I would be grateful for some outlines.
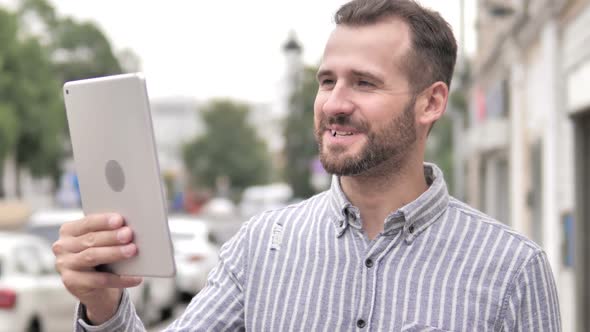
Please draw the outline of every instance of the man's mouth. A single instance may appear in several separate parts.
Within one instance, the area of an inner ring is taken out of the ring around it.
[[[342,131],[330,130],[330,132],[333,137],[340,136],[351,136],[355,133]]]

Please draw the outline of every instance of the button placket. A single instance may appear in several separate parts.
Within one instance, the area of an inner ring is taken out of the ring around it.
[[[374,304],[372,300],[376,289],[375,283],[377,269],[371,256],[365,256],[364,260],[358,263],[362,263],[362,268],[360,271],[361,281],[359,285],[361,288],[361,295],[359,305],[356,312],[356,316],[353,324],[359,329],[363,329],[367,327]],[[369,249],[368,255],[371,255]]]
[[[368,249],[365,253],[364,261],[359,262],[364,265],[361,271],[361,279],[362,277],[361,288],[364,284],[364,296],[362,296],[358,309],[356,318],[356,327],[359,329],[367,328],[371,318],[375,303],[374,302],[376,288],[377,274],[377,267],[378,261],[376,260],[379,256],[383,249],[387,247],[388,241],[386,238],[379,238],[378,240],[370,245]]]
[[[374,300],[375,299],[374,294],[378,277],[378,263],[383,260],[391,250],[393,248],[401,244],[403,240],[403,232],[399,232],[397,236],[393,238],[389,237],[383,237],[377,240],[365,253],[364,261],[359,262],[364,265],[361,271],[361,276],[365,281],[365,293],[359,305],[355,319],[357,329],[371,329],[367,326],[371,321],[373,315],[375,303]]]

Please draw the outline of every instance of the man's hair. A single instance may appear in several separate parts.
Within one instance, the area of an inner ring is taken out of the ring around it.
[[[444,81],[449,88],[456,60],[457,44],[449,24],[436,12],[425,8],[412,0],[352,0],[341,7],[335,15],[336,25],[361,26],[375,24],[385,19],[392,18],[399,18],[408,25],[410,30],[411,45],[401,64],[401,69],[406,75],[415,93],[438,81]]]

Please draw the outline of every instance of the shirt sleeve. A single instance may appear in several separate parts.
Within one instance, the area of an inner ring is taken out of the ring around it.
[[[219,263],[209,274],[206,287],[194,297],[185,311],[175,322],[165,330],[166,332],[185,331],[244,331],[244,289],[247,264],[247,235],[248,223],[245,223],[237,234],[224,245],[220,252]]]
[[[516,276],[512,286],[508,291],[504,303],[504,316],[502,322],[502,331],[561,331],[560,311],[556,286],[545,252],[539,252],[530,259]]]
[[[89,324],[86,315],[86,309],[84,305],[80,303],[77,304],[74,331],[77,332],[121,332],[126,331],[133,332],[146,331],[136,312],[127,290],[124,290],[118,309],[114,316],[105,323],[96,326]]]

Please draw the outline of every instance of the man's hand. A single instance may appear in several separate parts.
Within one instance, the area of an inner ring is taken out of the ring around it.
[[[114,214],[88,215],[83,219],[63,224],[60,230],[60,238],[51,246],[56,257],[56,267],[67,290],[76,297],[86,306],[88,319],[95,325],[102,324],[108,320],[116,313],[123,288],[137,286],[142,282],[142,278],[138,277],[119,276],[111,273],[95,271],[95,267],[99,265],[117,262],[133,257],[137,254],[137,246],[132,242],[133,234],[131,229],[125,225],[122,216]]]

